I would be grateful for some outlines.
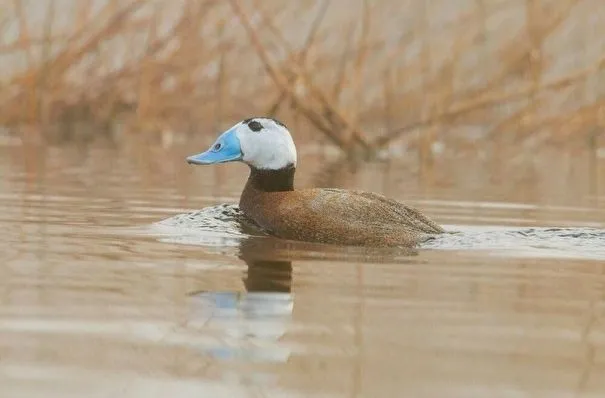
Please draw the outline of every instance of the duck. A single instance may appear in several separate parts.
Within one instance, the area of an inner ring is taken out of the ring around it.
[[[297,150],[290,132],[284,123],[271,117],[253,117],[241,121],[224,131],[206,151],[186,157],[187,163],[195,165],[211,165],[230,162],[242,162],[249,166],[250,171],[239,201],[239,207],[244,216],[270,235],[283,239],[346,246],[385,247],[413,247],[444,232],[443,228],[420,211],[401,202],[373,192],[328,188],[295,189],[294,180],[297,163]]]

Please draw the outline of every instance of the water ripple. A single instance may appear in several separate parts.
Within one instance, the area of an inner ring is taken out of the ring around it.
[[[455,231],[439,237],[426,243],[423,247],[435,249],[456,250],[488,250],[500,255],[530,257],[545,257],[591,259],[605,259],[605,230],[593,228],[556,228],[548,227],[518,228],[504,227],[464,226],[449,226],[448,230]]]
[[[446,228],[452,232],[429,241],[421,246],[425,249],[456,250],[465,251],[489,251],[493,254],[509,256],[593,259],[605,259],[605,230],[596,228],[577,228],[527,227],[450,225]],[[242,238],[253,236],[267,236],[254,223],[245,217],[236,204],[222,204],[187,213],[176,215],[152,225],[154,232],[163,234],[162,241],[207,246],[236,246]]]

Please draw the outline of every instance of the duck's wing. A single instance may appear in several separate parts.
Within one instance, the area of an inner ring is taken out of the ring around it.
[[[344,190],[339,189],[312,189],[307,192],[303,191],[307,197],[307,203],[310,210],[319,215],[351,224],[357,224],[362,223],[369,226],[392,228],[405,228],[417,232],[432,234],[444,232],[443,228],[437,224],[417,209],[379,194],[371,192]]]

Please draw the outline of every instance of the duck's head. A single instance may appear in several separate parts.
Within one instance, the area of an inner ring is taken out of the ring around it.
[[[277,170],[289,167],[295,167],[297,159],[296,149],[290,133],[284,124],[274,119],[258,117],[244,120],[236,124],[221,134],[208,150],[202,153],[187,157],[187,162],[191,164],[205,165],[237,161],[241,161],[256,169],[271,170]]]

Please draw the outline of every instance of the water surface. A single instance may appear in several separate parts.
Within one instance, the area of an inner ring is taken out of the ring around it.
[[[602,160],[595,175],[582,156],[545,152],[526,161],[494,164],[470,157],[442,159],[427,169],[412,157],[355,167],[302,147],[298,186],[336,186],[381,192],[421,208],[453,232],[416,250],[367,250],[283,241],[269,237],[242,223],[235,207],[247,170],[242,164],[193,169],[183,162],[187,148],[167,149],[151,146],[94,144],[84,147],[0,147],[0,255],[0,385],[6,397],[159,397],[168,395],[222,397],[362,397],[483,397],[488,396],[601,397],[605,392],[605,197],[597,176],[605,170]]]

